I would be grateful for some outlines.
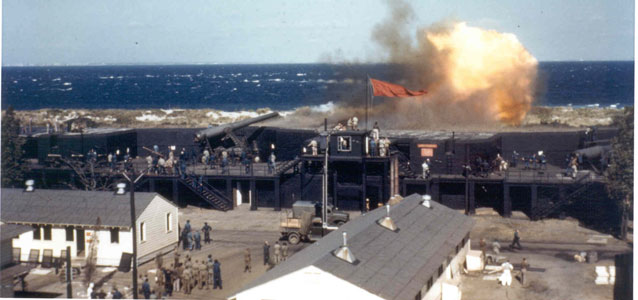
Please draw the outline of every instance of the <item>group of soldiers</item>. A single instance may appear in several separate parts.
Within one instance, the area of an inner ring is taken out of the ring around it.
[[[158,146],[154,144],[152,154],[146,157],[147,167],[148,171],[158,175],[174,175],[172,174],[182,175],[186,173],[187,162],[190,158],[190,155],[184,147],[176,157],[175,152],[175,146],[169,146],[169,150],[167,159],[161,152]]]
[[[344,126],[340,121],[334,128],[334,130],[337,131],[354,130],[358,130],[358,119],[356,116],[352,116],[354,117],[349,118],[346,123],[346,126]]]
[[[509,259],[501,265],[501,268],[494,271],[502,271],[503,273],[499,276],[498,281],[504,286],[510,286],[512,281],[512,273],[511,273],[514,268]],[[524,256],[520,265],[520,279],[521,285],[525,286],[525,283],[528,269],[530,268],[530,264]],[[523,248],[520,243],[520,236],[517,228],[514,232],[512,243],[510,245],[510,249],[518,248],[519,250]],[[487,244],[485,239],[481,238],[479,245],[480,247],[482,259],[485,261],[487,256]],[[499,254],[501,247],[499,241],[494,241],[491,246],[492,246],[492,250],[495,254]]]
[[[130,153],[130,148],[127,147],[125,152],[122,157],[122,154],[119,148],[115,152],[111,152],[107,154],[107,162],[111,170],[114,171],[117,169],[119,164],[122,163],[125,170],[128,171],[132,169],[132,160],[133,158]],[[97,160],[97,154],[94,149],[91,149],[87,155],[87,159],[93,159]]]
[[[379,156],[384,157],[389,155],[389,149],[391,142],[387,137],[383,138],[380,137],[380,130],[377,122],[376,121],[370,135],[369,147],[370,145],[369,152],[369,156]]]
[[[267,240],[265,241],[263,247],[263,264],[266,265],[272,264],[275,265],[283,261],[287,260],[288,254],[288,244],[285,242],[279,243],[279,241],[276,241],[273,247],[273,257],[270,256],[270,251],[271,247]]]
[[[190,223],[190,220],[187,220],[183,230],[181,232],[180,237],[180,241],[183,245],[183,250],[190,250],[188,251],[197,250],[201,250],[201,235],[200,230],[193,230]],[[205,222],[201,230],[204,234],[204,244],[209,244],[213,242],[210,236],[210,232],[212,231],[212,227]]]
[[[142,292],[145,299],[158,298],[165,296],[171,297],[173,293],[182,291],[186,294],[190,294],[194,288],[203,289],[222,289],[221,264],[217,259],[213,259],[212,255],[208,255],[207,259],[202,261],[196,260],[193,262],[191,257],[187,254],[183,262],[181,261],[179,252],[175,250],[174,261],[168,268],[163,266],[162,256],[156,257],[157,270],[155,280],[155,289],[152,289],[147,276],[142,285]]]
[[[515,167],[519,161],[524,164],[524,170],[545,170],[547,167],[547,161],[546,156],[542,150],[537,152],[538,153],[533,153],[528,156],[521,156],[518,152],[514,150],[512,154],[512,167]]]

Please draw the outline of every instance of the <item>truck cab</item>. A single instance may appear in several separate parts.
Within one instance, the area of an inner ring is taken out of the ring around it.
[[[300,218],[304,212],[310,212],[313,218],[322,218],[322,202],[303,201],[299,200],[301,201],[296,201],[293,205],[293,218]],[[345,212],[338,211],[333,205],[328,204],[327,211],[327,221],[328,225],[335,226],[339,226],[349,221],[349,214]]]

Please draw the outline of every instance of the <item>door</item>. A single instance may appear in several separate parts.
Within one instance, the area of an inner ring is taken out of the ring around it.
[[[76,229],[76,240],[77,256],[84,256],[85,244],[85,233],[84,229],[78,229],[80,228]]]

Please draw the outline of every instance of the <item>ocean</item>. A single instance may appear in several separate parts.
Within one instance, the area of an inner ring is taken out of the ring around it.
[[[196,109],[202,108],[229,111],[253,110],[261,108],[269,108],[273,110],[291,110],[303,106],[319,106],[330,102],[336,103],[364,97],[366,75],[388,81],[401,79],[400,68],[390,65],[271,64],[267,65],[178,65],[31,67],[2,67],[2,108],[12,105],[16,110],[30,110],[46,108],[73,109],[166,109],[173,108]],[[634,61],[616,62],[539,62],[539,85],[535,104],[546,106],[567,106],[620,107],[634,105]]]

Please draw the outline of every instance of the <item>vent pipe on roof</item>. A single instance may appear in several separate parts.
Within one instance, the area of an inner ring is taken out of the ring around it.
[[[25,191],[28,192],[33,192],[34,190],[34,180],[30,179],[28,180],[26,180],[25,184],[26,186]]]
[[[431,196],[426,194],[422,196],[423,201],[420,203],[425,207],[432,209],[431,202],[430,204]]]
[[[125,190],[126,184],[124,183],[118,183],[116,187],[117,187],[116,194],[117,195],[123,195],[125,194]]]
[[[354,264],[358,263],[357,259],[354,256],[350,250],[347,245],[347,233],[343,231],[343,245],[338,249],[333,252],[333,253],[336,257],[345,261],[349,263]]]
[[[387,214],[386,217],[378,221],[377,223],[383,227],[392,231],[398,232],[398,228],[393,221],[390,216],[390,205],[388,204],[386,204],[386,210]]]

